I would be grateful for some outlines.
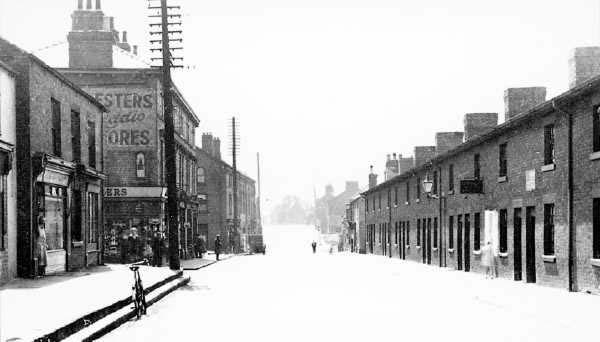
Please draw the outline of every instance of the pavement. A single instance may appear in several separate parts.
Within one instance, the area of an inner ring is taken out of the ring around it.
[[[138,321],[130,321],[104,337],[102,341],[173,341],[184,340],[255,341],[353,341],[396,340],[425,341],[438,340],[455,341],[545,341],[597,340],[597,312],[600,305],[600,297],[586,294],[499,279],[490,280],[479,274],[460,272],[381,256],[340,253],[329,254],[327,248],[322,248],[314,255],[310,249],[313,233],[309,227],[292,227],[264,227],[265,240],[269,248],[266,255],[254,255],[235,258],[202,270],[187,272],[191,279],[190,283],[150,308],[148,314]]]
[[[0,288],[0,341],[30,341],[50,333],[71,323],[95,311],[111,305],[118,301],[131,295],[132,274],[127,265],[109,264],[78,272],[71,272],[34,279],[17,279],[5,285]],[[165,280],[177,273],[166,267],[160,267],[140,266],[140,275],[145,288]],[[208,266],[215,262],[215,257],[207,254],[206,259],[182,260],[182,266],[197,269]],[[232,257],[225,254],[225,258]]]

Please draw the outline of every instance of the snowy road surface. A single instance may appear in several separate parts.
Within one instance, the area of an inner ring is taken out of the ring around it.
[[[193,278],[189,286],[177,291],[150,308],[149,315],[138,321],[129,322],[105,337],[103,341],[374,341],[388,341],[547,341],[597,340],[600,297],[504,280],[487,280],[482,276],[378,256],[341,253],[329,255],[324,245],[315,256],[309,250],[314,234],[308,227],[294,227],[265,227],[267,255],[235,257],[204,269],[187,273]]]

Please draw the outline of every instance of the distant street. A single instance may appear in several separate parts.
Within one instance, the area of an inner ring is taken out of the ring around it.
[[[267,255],[242,256],[233,258],[201,270],[189,272],[192,278],[191,285],[172,294],[149,309],[149,315],[138,321],[131,321],[105,337],[103,341],[400,341],[573,341],[578,339],[592,341],[597,334],[597,313],[600,306],[600,297],[502,280],[487,280],[481,275],[445,270],[412,262],[378,256],[343,253],[330,255],[324,245],[314,256],[309,248],[314,235],[309,227],[265,227]]]

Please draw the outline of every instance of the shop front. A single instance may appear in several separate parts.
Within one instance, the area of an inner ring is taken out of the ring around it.
[[[165,215],[166,188],[160,187],[105,187],[104,192],[104,220],[105,224],[103,242],[103,253],[104,261],[111,263],[130,263],[146,258],[150,260],[154,252],[153,248],[153,238],[158,235],[162,238],[162,256],[167,254],[163,252],[167,247],[164,237],[166,236]]]

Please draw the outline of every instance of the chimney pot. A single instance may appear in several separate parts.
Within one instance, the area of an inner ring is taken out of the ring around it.
[[[87,0],[86,5],[86,9],[91,10],[92,8],[92,0]]]
[[[101,10],[101,0],[96,0],[96,10]]]
[[[77,6],[79,7],[76,7],[80,10],[84,9],[83,8],[83,0],[78,0],[78,4]]]

